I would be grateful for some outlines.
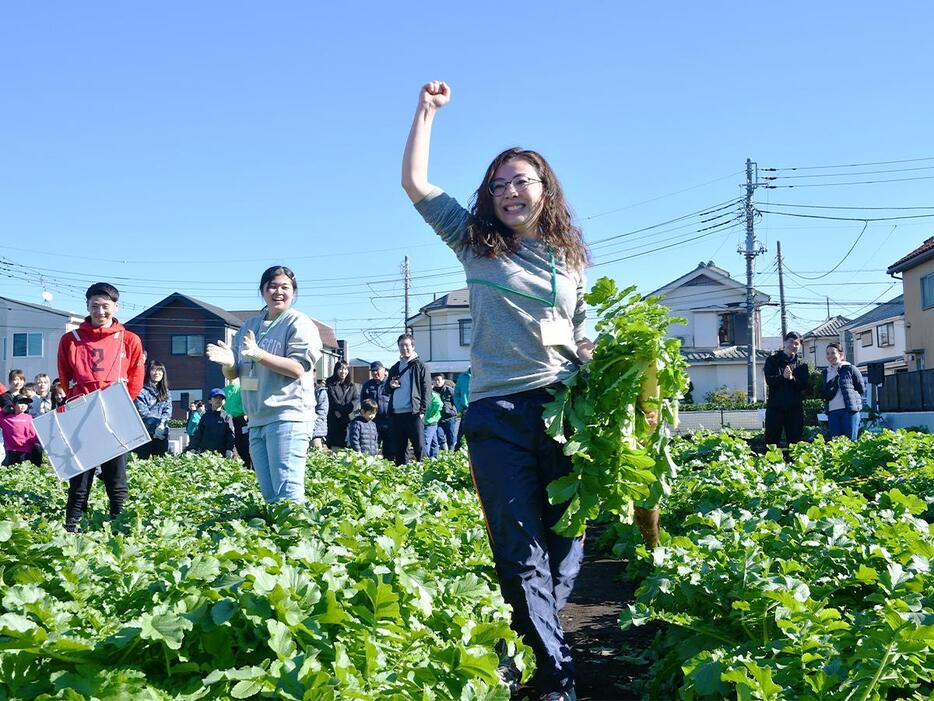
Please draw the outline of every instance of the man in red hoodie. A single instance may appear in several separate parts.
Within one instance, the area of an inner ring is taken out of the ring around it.
[[[131,398],[135,399],[143,386],[144,376],[144,361],[141,341],[137,335],[127,330],[114,316],[118,310],[119,291],[108,283],[98,282],[87,289],[86,298],[89,315],[79,328],[62,336],[58,350],[58,368],[60,380],[71,398],[105,388],[116,382],[125,382]],[[109,499],[111,517],[117,517],[127,496],[126,471],[126,453],[101,464],[101,474]],[[91,469],[70,479],[66,510],[65,529],[74,532],[87,508],[88,500],[96,469]]]

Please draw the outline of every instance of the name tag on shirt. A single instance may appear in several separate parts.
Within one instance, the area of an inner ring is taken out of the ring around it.
[[[548,317],[540,321],[540,330],[542,342],[544,346],[574,346],[572,329],[569,321],[565,319],[558,317],[553,313],[549,313]]]
[[[240,383],[241,391],[258,391],[258,379],[254,377],[247,376],[240,379]]]

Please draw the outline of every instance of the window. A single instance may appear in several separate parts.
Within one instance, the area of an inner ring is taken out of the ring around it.
[[[195,389],[180,389],[176,390],[174,389],[169,391],[171,402],[180,402],[183,398],[182,394],[187,394],[189,401],[203,400],[203,391],[200,387]],[[187,406],[183,408],[187,410]]]
[[[41,333],[14,333],[12,346],[13,350],[12,357],[42,357],[43,353],[43,337]]]
[[[459,341],[461,346],[467,346],[471,345],[472,339],[472,319],[461,319],[458,321],[459,327]]]
[[[175,355],[200,356],[204,354],[204,335],[176,335],[172,337],[172,343],[171,354]]]
[[[922,309],[926,309],[934,307],[934,273],[927,275],[921,279],[921,289]]]
[[[868,347],[873,345],[873,336],[871,331],[865,331],[860,334],[862,347]]]
[[[718,340],[720,346],[730,346],[735,345],[733,322],[733,314],[726,313],[724,314],[718,314]]]
[[[879,347],[894,346],[894,322],[888,322],[890,323],[883,324],[876,327],[877,340],[877,344]]]

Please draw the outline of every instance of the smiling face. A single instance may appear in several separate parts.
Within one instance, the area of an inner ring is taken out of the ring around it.
[[[415,351],[414,342],[409,338],[403,338],[398,343],[400,355],[403,359],[408,360],[414,355]]]
[[[10,392],[14,394],[18,393],[22,389],[25,384],[25,376],[17,374],[9,378],[9,388]]]
[[[336,372],[337,376],[341,382],[349,375],[349,367],[342,365],[337,367]]]
[[[268,317],[271,319],[278,317],[281,313],[290,307],[294,298],[294,288],[290,278],[285,275],[277,275],[267,282],[263,289],[263,296],[268,312]]]
[[[831,366],[837,366],[841,362],[843,358],[843,354],[836,348],[831,346],[827,348],[826,353],[826,357]]]
[[[787,356],[792,357],[796,356],[800,350],[801,344],[799,339],[793,337],[785,340],[784,343],[784,351]]]
[[[543,200],[543,184],[539,182],[541,178],[534,166],[526,160],[516,158],[505,162],[496,169],[491,184],[506,184],[506,189],[501,195],[493,197],[495,215],[503,225],[526,238],[538,238],[537,226]],[[528,186],[521,190],[517,189],[516,183],[529,182]]]
[[[152,383],[157,384],[161,381],[164,376],[164,369],[160,366],[155,365],[150,368],[149,373],[149,377]]]
[[[221,410],[224,405],[225,401],[225,397],[223,396],[218,395],[210,397],[210,403],[213,411],[218,412]]]
[[[113,301],[111,298],[105,295],[97,295],[90,297],[87,301],[87,308],[92,326],[106,328],[112,325],[115,315],[119,308],[118,302]]]

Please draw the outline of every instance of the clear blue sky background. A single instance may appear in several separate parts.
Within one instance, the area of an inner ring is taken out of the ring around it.
[[[489,160],[514,143],[538,149],[552,162],[591,243],[739,198],[747,156],[764,169],[921,159],[907,163],[777,173],[820,177],[777,180],[775,184],[822,184],[816,187],[756,191],[756,202],[871,207],[934,206],[930,38],[934,13],[930,3],[796,2],[777,4],[584,2],[498,3],[281,3],[163,2],[7,3],[0,17],[0,294],[39,303],[43,286],[54,294],[53,306],[82,311],[85,286],[98,279],[114,280],[123,291],[124,320],[175,290],[230,309],[258,307],[257,280],[266,265],[281,262],[294,268],[300,283],[299,309],[336,327],[356,357],[388,359],[402,323],[402,256],[411,257],[415,307],[463,284],[456,260],[419,219],[399,186],[399,159],[421,83],[437,77],[453,85],[453,100],[436,121],[431,178],[464,202],[476,187]],[[833,313],[858,314],[861,304],[900,293],[883,269],[933,233],[933,218],[872,223],[839,270],[817,281],[787,279],[793,327],[805,330],[824,320],[826,295]],[[740,226],[688,242],[705,225],[696,217],[595,245],[593,279],[603,274],[650,292],[709,259],[744,279]],[[773,251],[781,240],[788,268],[804,276],[828,270],[843,257],[863,228],[863,224],[763,215],[756,228],[768,252],[757,260],[762,290],[778,298]],[[924,214],[920,211],[798,210],[785,211],[851,216]],[[899,182],[827,187],[823,183],[911,178]],[[765,309],[766,334],[778,332],[777,309]]]

